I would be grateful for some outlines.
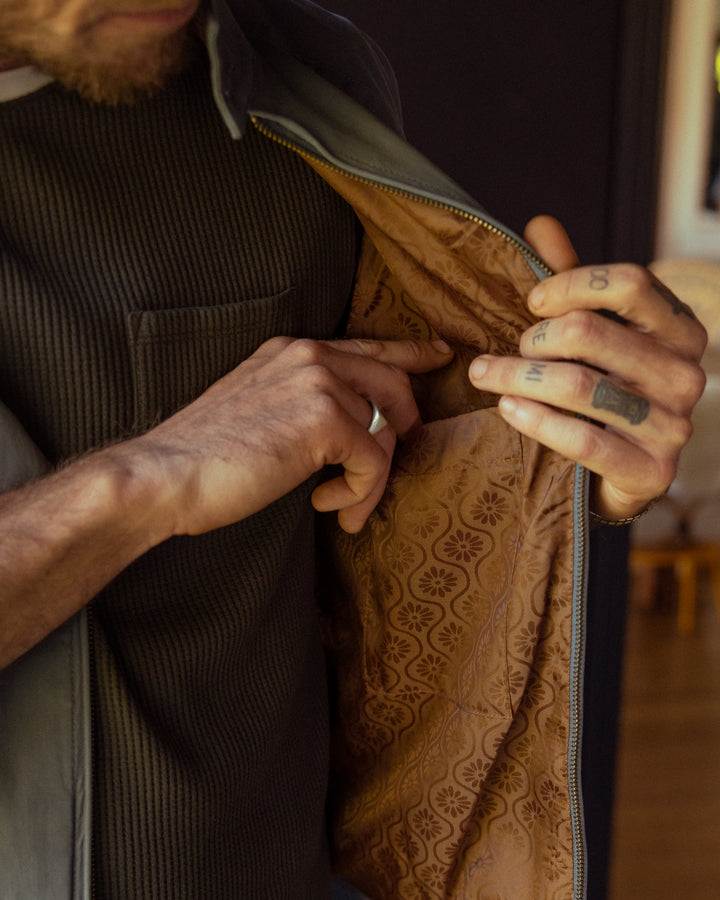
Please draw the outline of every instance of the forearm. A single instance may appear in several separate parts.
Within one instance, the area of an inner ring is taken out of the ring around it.
[[[420,420],[407,373],[430,371],[448,363],[453,353],[445,346],[421,342],[344,341],[328,343],[277,338],[265,343],[255,354],[204,392],[199,398],[144,435],[91,454],[55,474],[0,497],[0,668],[4,667],[69,618],[132,561],[171,535],[204,533],[240,521],[279,499],[326,465],[343,465],[345,475],[315,497],[325,511],[341,509],[343,528],[359,530],[385,487],[395,436],[409,433]],[[376,435],[369,433],[370,397],[384,410],[390,427]]]
[[[0,497],[0,670],[28,650],[75,613],[127,565],[171,533],[168,498],[147,454],[137,451],[137,441],[90,454],[59,472]]]

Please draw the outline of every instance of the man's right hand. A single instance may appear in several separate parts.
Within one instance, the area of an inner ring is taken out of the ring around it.
[[[445,346],[419,342],[344,341],[324,342],[276,338],[259,347],[258,351],[182,410],[141,436],[92,452],[46,477],[0,497],[0,670],[30,648],[82,607],[128,564],[164,539],[177,534],[198,534],[241,520],[277,500],[329,464],[341,465],[344,474],[318,486],[313,495],[314,506],[321,511],[338,510],[341,526],[352,532],[360,529],[383,493],[397,436],[404,436],[420,422],[407,374],[430,371],[448,363],[453,355]],[[373,401],[382,411],[389,424],[374,436],[368,432]]]
[[[318,511],[338,510],[341,525],[351,533],[360,529],[383,493],[397,436],[403,437],[420,422],[407,373],[427,372],[447,364],[453,355],[446,346],[427,342],[348,340],[328,342],[274,338],[260,347],[251,357],[213,385],[201,397],[127,447],[127,451],[147,453],[153,466],[160,465],[164,482],[174,485],[172,533],[197,534],[243,519],[281,497],[327,465],[342,465],[345,474],[318,487],[312,497]],[[381,410],[389,425],[373,437],[368,431],[373,401]]]

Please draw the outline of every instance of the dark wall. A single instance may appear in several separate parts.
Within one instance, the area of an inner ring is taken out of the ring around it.
[[[519,231],[532,215],[546,211],[563,220],[584,260],[590,262],[624,258],[645,262],[652,256],[659,107],[667,1],[663,0],[587,0],[583,4],[561,0],[518,0],[510,4],[487,3],[480,0],[444,0],[432,4],[411,0],[323,0],[325,6],[352,19],[380,42],[394,65],[400,85],[408,138],[480,200],[490,213]]]

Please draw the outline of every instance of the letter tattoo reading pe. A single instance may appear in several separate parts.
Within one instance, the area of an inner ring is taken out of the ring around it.
[[[632,425],[639,425],[649,416],[650,404],[646,399],[633,394],[621,388],[609,380],[603,379],[598,384],[594,394],[592,404],[594,409],[602,409],[613,413],[625,419]]]
[[[532,338],[532,344],[535,345],[546,340],[548,329],[550,325],[550,321],[546,320],[540,323],[539,323]]]

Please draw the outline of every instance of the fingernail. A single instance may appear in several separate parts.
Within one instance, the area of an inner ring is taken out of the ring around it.
[[[439,339],[432,341],[432,346],[439,352],[443,354],[453,354],[454,352],[452,349],[445,341]]]
[[[478,357],[470,364],[469,373],[471,380],[480,380],[486,372],[488,368],[488,360],[482,357]]]
[[[504,396],[499,399],[499,407],[503,415],[506,415],[512,417],[517,413],[518,407],[517,401],[514,397]]]
[[[540,310],[542,307],[545,291],[544,285],[540,284],[532,289],[528,296],[528,304],[529,308],[536,312]]]

